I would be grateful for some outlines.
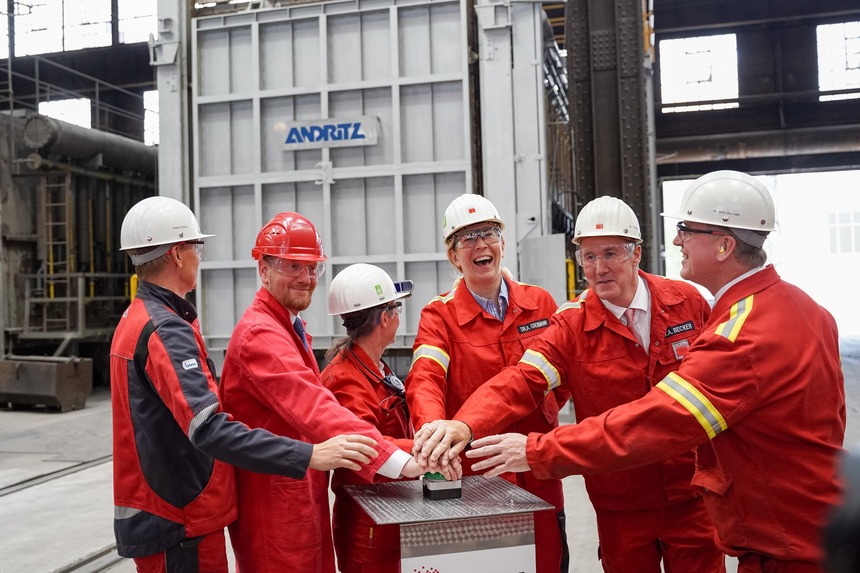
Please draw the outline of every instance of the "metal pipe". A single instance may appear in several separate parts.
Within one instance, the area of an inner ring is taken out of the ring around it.
[[[654,27],[655,35],[697,32],[702,31],[763,25],[787,22],[795,22],[809,20],[817,22],[832,19],[842,19],[846,17],[853,17],[860,14],[860,10],[854,9],[829,12],[804,14],[780,17],[756,19],[741,21],[721,22],[687,26],[682,26],[671,28],[664,28]],[[658,12],[657,22],[659,22],[659,12]]]
[[[657,139],[657,165],[694,162],[803,155],[808,154],[839,153],[860,151],[860,125],[844,125],[838,126],[751,132]]]
[[[786,101],[818,101],[820,97],[828,96],[855,95],[860,94],[860,88],[854,87],[831,90],[810,90],[740,95],[736,97],[710,100],[693,100],[677,102],[660,102],[656,105],[662,109],[670,109],[679,107],[730,104],[745,104],[750,105],[757,104],[778,103]]]
[[[33,170],[45,169],[48,170],[60,170],[69,172],[106,181],[111,181],[118,182],[133,186],[154,190],[156,186],[154,182],[139,180],[104,172],[92,170],[81,167],[47,159],[36,153],[30,153],[25,161],[26,166]]]
[[[158,148],[114,134],[85,128],[40,115],[34,115],[26,120],[23,130],[25,143],[32,149],[44,150],[76,160],[89,160],[101,154],[101,164],[110,167],[153,175],[157,172]]]

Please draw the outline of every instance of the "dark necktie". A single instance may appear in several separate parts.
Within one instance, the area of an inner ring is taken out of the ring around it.
[[[306,351],[308,347],[305,330],[303,325],[302,318],[297,317],[293,323],[294,329],[304,347]]]

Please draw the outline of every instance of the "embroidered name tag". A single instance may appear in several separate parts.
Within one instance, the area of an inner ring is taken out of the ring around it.
[[[182,362],[182,366],[185,370],[189,370],[198,367],[198,362],[196,359],[192,358],[193,359],[188,359]]]
[[[686,332],[694,330],[694,324],[691,320],[677,325],[668,327],[666,331],[665,336],[667,338]]]
[[[545,328],[549,326],[549,319],[545,318],[540,320],[529,323],[524,325],[518,326],[518,330],[520,334],[524,334],[537,329]]]

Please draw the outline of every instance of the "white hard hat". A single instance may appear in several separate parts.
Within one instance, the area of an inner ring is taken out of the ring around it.
[[[703,175],[690,184],[684,192],[678,211],[671,215],[663,213],[664,217],[743,230],[755,231],[766,233],[775,229],[775,209],[772,197],[766,187],[757,179],[745,173],[729,170],[720,170]],[[741,240],[757,247],[761,247],[767,234],[751,233],[736,233]]]
[[[455,198],[446,208],[442,224],[443,241],[447,242],[457,230],[476,223],[485,222],[493,222],[498,224],[503,231],[504,225],[495,206],[487,199],[481,195],[466,193]]]
[[[624,202],[618,198],[607,196],[603,196],[595,199],[586,204],[580,212],[575,223],[573,243],[579,245],[581,239],[589,237],[619,236],[631,239],[638,244],[642,242],[640,227],[637,217],[631,208]]]
[[[138,265],[153,260],[166,253],[170,245],[181,242],[198,240],[214,236],[201,233],[198,221],[191,210],[180,201],[166,197],[157,196],[144,199],[134,205],[125,216],[121,228],[121,251],[157,246],[165,247],[132,257],[133,264]]]
[[[331,283],[328,295],[328,315],[341,315],[381,305],[410,295],[413,288],[413,282],[408,280],[395,283],[383,269],[373,265],[362,263],[357,263],[347,267],[335,276]]]

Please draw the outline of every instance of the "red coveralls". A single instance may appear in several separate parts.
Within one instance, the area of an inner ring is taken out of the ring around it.
[[[353,345],[351,350],[343,352],[332,360],[322,372],[322,382],[335,396],[341,404],[363,420],[378,428],[386,440],[407,452],[411,451],[413,434],[406,415],[405,404],[396,394],[384,386],[378,375],[379,368],[359,345]],[[376,526],[368,515],[343,489],[343,485],[361,483],[353,471],[339,469],[334,472],[332,479],[332,489],[336,496],[333,512],[333,530],[339,570],[344,573],[400,573],[400,542],[398,526]],[[386,374],[392,373],[385,364]]]
[[[379,455],[357,473],[368,482],[396,449],[372,426],[360,420],[339,404],[330,391],[323,387],[315,357],[300,342],[291,324],[289,312],[262,287],[234,329],[226,354],[220,390],[223,407],[248,426],[265,428],[274,433],[316,444],[341,433],[360,433],[376,440]],[[288,571],[315,573],[330,573],[335,570],[328,499],[328,473],[309,469],[302,480],[236,470],[239,516],[229,529],[238,569],[243,573],[281,573]]]
[[[572,392],[572,402],[578,422],[617,406],[641,398],[664,377],[677,368],[690,345],[699,335],[710,313],[710,307],[692,285],[639,272],[651,294],[651,339],[648,353],[644,352],[631,333],[605,306],[593,292],[585,291],[576,302],[565,304],[558,310],[557,325],[539,339],[562,351],[564,363],[558,371],[569,373],[561,382]],[[585,476],[585,484],[597,516],[601,558],[606,572],[628,573],[660,571],[661,557],[667,571],[709,573],[724,571],[724,556],[714,543],[714,529],[708,518],[699,490],[691,485],[696,455],[692,449],[670,459],[638,468],[599,476]],[[523,357],[522,362],[540,361],[533,349]]]
[[[433,298],[423,309],[413,350],[413,362],[406,381],[407,399],[414,427],[439,419],[451,419],[468,397],[484,382],[507,366],[515,365],[536,336],[549,327],[549,320],[557,306],[549,293],[542,288],[505,279],[510,297],[504,324],[484,311],[463,283],[450,292]],[[550,392],[525,413],[509,421],[504,431],[521,433],[538,432],[545,433],[558,426],[558,407],[566,402],[570,394],[566,388],[556,392]],[[560,570],[563,544],[557,516],[548,510],[535,515],[537,566],[538,573],[556,572]],[[562,485],[559,479],[540,480],[528,472],[520,474],[504,474],[505,478],[555,506],[558,513],[564,510]],[[471,462],[463,457],[464,475],[474,475]]]
[[[694,484],[701,487],[722,548],[739,559],[739,572],[821,572],[822,551],[820,542],[826,514],[840,496],[835,467],[842,450],[845,422],[844,380],[840,366],[837,329],[833,317],[801,290],[781,280],[771,265],[732,286],[717,302],[703,333],[691,347],[678,371],[668,375],[643,398],[546,434],[530,434],[527,446],[528,463],[538,477],[614,472],[668,459],[695,446],[699,446]],[[537,361],[506,370],[473,395],[455,418],[469,424],[477,437],[493,433],[524,409],[542,399],[548,388],[575,380],[574,366],[567,358],[579,340],[564,339],[563,317],[576,310],[565,310],[554,317],[552,327],[531,349],[558,369],[555,375]]]
[[[142,280],[134,301],[121,317],[111,344],[111,393],[113,410],[115,531],[118,554],[134,558],[139,572],[162,572],[182,564],[185,569],[214,573],[228,570],[223,528],[236,518],[236,497],[233,464],[255,471],[300,477],[305,474],[313,450],[310,444],[283,439],[263,430],[251,430],[222,411],[218,399],[214,368],[204,346],[195,308],[187,300],[164,288]]]

